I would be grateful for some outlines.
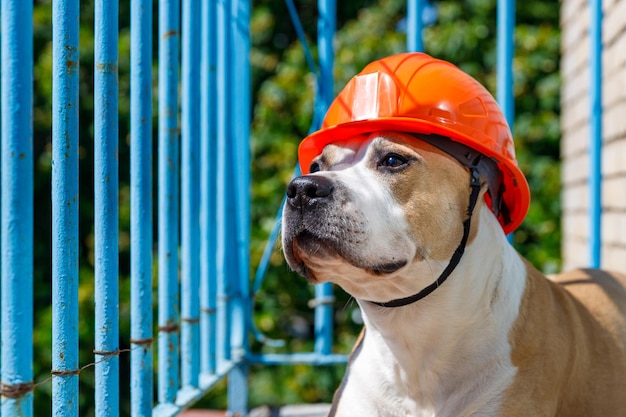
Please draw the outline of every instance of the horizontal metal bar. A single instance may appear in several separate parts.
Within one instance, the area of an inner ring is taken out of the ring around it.
[[[341,354],[320,354],[313,352],[308,353],[278,354],[252,354],[247,357],[247,361],[252,364],[274,365],[297,364],[324,365],[340,364],[348,362],[349,355]]]
[[[201,373],[199,377],[199,388],[185,387],[177,391],[175,403],[163,403],[156,406],[153,410],[152,417],[171,417],[175,416],[192,405],[200,399],[209,391],[221,380],[229,374],[240,363],[233,361],[224,361],[218,372],[213,374]],[[348,361],[349,355],[337,354],[322,355],[313,352],[309,353],[281,354],[257,354],[249,355],[246,359],[246,363],[252,364],[275,365],[304,364],[315,365],[325,365],[342,364]]]
[[[199,385],[197,388],[191,387],[185,387],[179,390],[176,395],[176,399],[175,403],[163,403],[156,406],[153,410],[152,417],[171,417],[175,416],[192,405],[199,400],[219,382],[231,372],[238,363],[232,362],[223,362],[223,365],[219,371],[213,374],[201,373],[199,376]]]

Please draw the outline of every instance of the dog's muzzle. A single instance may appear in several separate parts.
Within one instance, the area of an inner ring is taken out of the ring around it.
[[[309,263],[311,254],[317,259],[334,258],[343,250],[340,244],[341,240],[339,236],[343,231],[332,221],[337,217],[331,214],[333,205],[336,199],[334,192],[336,187],[331,179],[321,176],[308,176],[294,178],[287,187],[287,196],[283,216],[283,248],[286,258],[292,269],[304,276],[312,282],[317,280],[311,266],[304,261],[303,256],[307,256]]]
[[[383,275],[392,274],[407,264],[407,259],[390,259],[372,256],[366,249],[370,242],[367,217],[354,201],[352,192],[345,184],[323,175],[307,175],[293,179],[287,188],[287,197],[283,215],[283,250],[287,261],[292,268],[313,282],[317,281],[314,271],[324,269],[324,260],[339,258],[352,266],[363,270],[373,275]]]

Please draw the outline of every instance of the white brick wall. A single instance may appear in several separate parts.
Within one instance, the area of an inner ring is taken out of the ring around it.
[[[589,13],[587,0],[563,0],[561,4],[561,44],[562,58],[561,67],[562,83],[561,100],[562,108],[561,121],[562,137],[561,144],[562,168],[562,216],[563,236],[562,249],[564,269],[589,265],[589,249],[588,245],[590,228],[588,215],[589,199],[588,179],[589,175],[588,145],[590,140],[589,119],[590,108],[589,97]],[[603,0],[603,102],[602,199],[602,267],[626,271],[626,18],[626,0]]]

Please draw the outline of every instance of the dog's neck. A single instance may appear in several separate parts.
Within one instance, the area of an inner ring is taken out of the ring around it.
[[[380,380],[401,378],[406,383],[395,385],[409,387],[414,392],[398,393],[401,397],[407,394],[423,407],[432,407],[440,415],[464,415],[463,410],[484,405],[485,401],[498,397],[493,390],[507,385],[505,380],[513,377],[515,371],[510,362],[509,332],[517,315],[525,285],[525,267],[522,260],[506,239],[493,215],[484,206],[476,214],[481,224],[475,237],[469,244],[461,261],[446,283],[424,299],[407,306],[396,308],[385,308],[366,302],[360,302],[366,328],[366,337],[363,348],[369,355],[388,364],[376,367]],[[483,369],[483,375],[476,375],[476,369]]]

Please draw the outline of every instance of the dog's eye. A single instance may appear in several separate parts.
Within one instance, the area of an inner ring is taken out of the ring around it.
[[[388,154],[383,157],[380,162],[379,165],[383,167],[394,168],[398,168],[406,164],[408,161],[407,159],[397,154]]]
[[[309,173],[314,173],[320,171],[320,166],[318,162],[314,162],[310,165],[309,169]]]

